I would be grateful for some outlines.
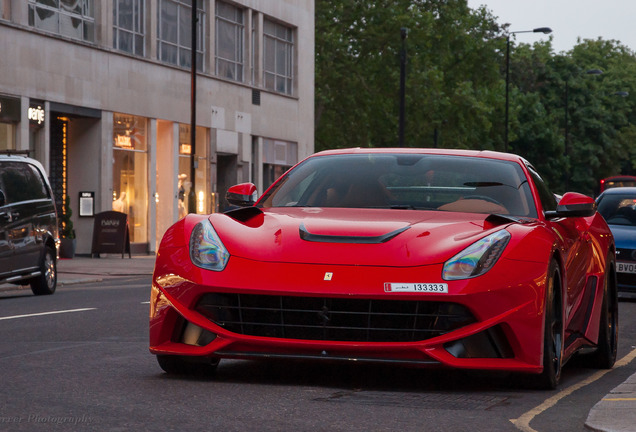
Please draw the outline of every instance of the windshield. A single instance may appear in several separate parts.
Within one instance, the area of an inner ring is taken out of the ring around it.
[[[308,159],[287,173],[259,202],[260,207],[286,207],[291,206],[316,207],[417,209],[502,214],[536,217],[536,210],[527,180],[520,165],[512,162],[473,157],[413,154],[354,154],[316,156]]]
[[[632,194],[612,194],[608,195],[603,195],[598,202],[598,211],[605,219],[608,224],[613,225],[626,225],[631,226],[636,225],[636,195]]]

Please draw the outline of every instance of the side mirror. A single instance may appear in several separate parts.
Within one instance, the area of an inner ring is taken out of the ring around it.
[[[557,211],[546,211],[545,214],[546,218],[575,217],[589,217],[594,215],[596,211],[596,203],[592,198],[579,193],[569,192],[562,197],[557,206]]]
[[[257,199],[257,189],[255,185],[251,183],[242,183],[229,188],[226,194],[226,198],[228,202],[232,205],[240,207],[247,207],[252,206],[256,203]]]

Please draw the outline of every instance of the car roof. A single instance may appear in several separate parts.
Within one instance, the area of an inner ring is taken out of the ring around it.
[[[610,188],[603,191],[599,197],[605,195],[632,195],[636,196],[636,187],[613,187],[615,188]]]
[[[498,152],[487,150],[448,149],[428,148],[359,148],[336,149],[321,151],[311,156],[350,154],[418,154],[443,155],[470,157],[485,158],[512,161],[527,164],[524,158],[514,154]]]
[[[20,162],[29,163],[38,167],[41,172],[45,173],[44,167],[43,167],[42,163],[35,159],[31,158],[27,156],[26,152],[18,151],[12,151],[0,150],[0,161],[5,161]]]

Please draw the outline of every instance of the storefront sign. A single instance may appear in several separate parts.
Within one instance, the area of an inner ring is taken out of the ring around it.
[[[180,154],[186,155],[190,155],[192,150],[192,146],[190,144],[186,143],[181,143],[180,146]]]
[[[116,138],[115,144],[117,147],[129,149],[133,149],[133,146],[132,141],[130,136],[126,135],[117,135]]]
[[[4,96],[0,96],[0,122],[20,122],[21,99],[9,97]]]
[[[126,252],[131,259],[130,245],[130,241],[128,225],[128,214],[112,211],[106,211],[95,215],[91,256],[97,254],[98,258],[100,253],[121,253],[123,259]]]
[[[79,192],[79,217],[90,217],[94,216],[94,200],[95,192]]]
[[[42,127],[45,120],[45,111],[40,104],[34,106],[30,106],[28,110],[28,118],[31,123],[36,125]]]

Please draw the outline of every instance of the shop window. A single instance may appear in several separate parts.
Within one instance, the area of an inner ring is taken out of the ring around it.
[[[113,32],[113,45],[115,49],[140,56],[144,56],[145,24],[145,0],[115,0],[113,11],[113,21],[114,25]]]
[[[263,186],[265,190],[278,178],[298,161],[298,156],[297,143],[267,139],[263,139]]]
[[[207,159],[207,132],[205,128],[197,127],[196,132],[196,151],[194,155],[193,148],[190,143],[191,143],[190,125],[181,125],[179,126],[178,199],[178,215],[179,219],[183,218],[192,207],[197,214],[205,214],[210,213],[209,174]],[[191,163],[194,156],[196,158],[195,171],[195,186],[194,203],[189,203],[192,196],[190,193],[192,185],[191,176]]]
[[[90,42],[95,42],[95,25],[94,0],[29,0],[29,8],[28,13],[29,25],[38,29],[57,34],[74,39]]]
[[[221,77],[241,82],[243,81],[244,53],[244,13],[242,9],[223,2],[217,2],[216,7],[216,44],[215,48],[216,60],[216,74]]]
[[[263,86],[267,89],[277,92],[291,95],[293,92],[293,74],[294,48],[293,29],[265,18],[263,33]]]
[[[9,20],[11,16],[10,10],[10,6],[11,4],[10,0],[0,0],[0,19]]]
[[[158,0],[158,26],[157,57],[164,62],[191,69],[191,18],[192,0]],[[204,40],[207,2],[196,0],[197,8],[197,45],[196,49],[197,57],[197,70],[203,71],[203,60],[205,49]]]
[[[113,129],[114,133],[113,140],[113,200],[112,209],[127,214],[129,221],[130,241],[136,243],[148,243],[147,225],[148,227],[148,162],[146,128],[146,119],[139,117],[119,114],[115,114]]]
[[[10,123],[0,123],[0,151],[5,150],[15,150],[15,126]]]

